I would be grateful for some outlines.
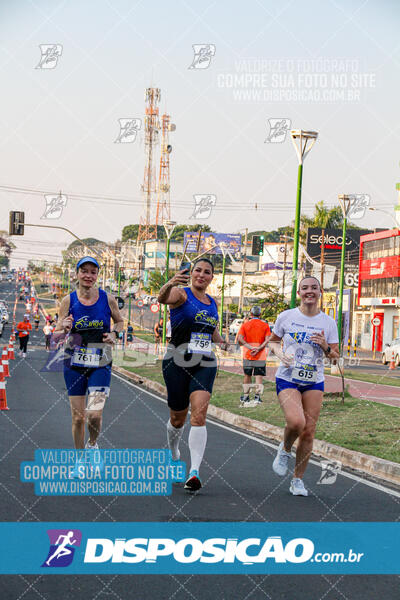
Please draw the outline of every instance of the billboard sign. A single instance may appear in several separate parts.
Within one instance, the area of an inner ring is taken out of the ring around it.
[[[324,240],[324,259],[326,264],[339,265],[341,260],[342,240],[342,229],[325,229]],[[359,259],[360,237],[370,232],[370,230],[352,229],[348,229],[346,233],[345,263],[358,264]],[[322,228],[308,228],[307,235],[307,253],[316,260],[320,262],[322,247]]]
[[[186,247],[186,243],[188,243],[186,250],[187,253],[200,253],[208,251],[211,254],[222,254],[221,245],[232,254],[239,256],[241,251],[241,234],[228,234],[224,233],[202,232],[200,235],[200,244],[198,244],[199,240],[199,232],[184,232],[184,247]]]

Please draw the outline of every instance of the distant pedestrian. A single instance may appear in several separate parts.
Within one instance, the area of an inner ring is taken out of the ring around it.
[[[52,333],[54,331],[54,327],[52,325],[51,326],[49,321],[46,321],[46,323],[44,327],[43,326],[43,330],[45,337],[45,343],[46,351],[50,351],[50,345]]]
[[[27,351],[27,346],[29,339],[29,332],[32,331],[32,326],[29,320],[29,315],[25,313],[23,321],[22,321],[17,324],[17,328],[19,340],[20,348],[20,355],[25,359]]]
[[[265,348],[271,336],[271,332],[268,323],[260,318],[261,312],[260,306],[253,306],[251,310],[251,316],[249,320],[241,325],[238,335],[238,344],[243,347],[243,369],[244,373],[243,394],[241,398],[242,407],[253,407],[262,402],[262,394],[264,389],[263,382],[263,378],[266,374],[266,352]],[[253,375],[255,376],[256,386],[256,390],[254,398],[254,403],[250,401],[249,393]]]
[[[163,323],[163,318],[162,318],[155,324],[154,329],[154,331],[156,350],[162,341]]]

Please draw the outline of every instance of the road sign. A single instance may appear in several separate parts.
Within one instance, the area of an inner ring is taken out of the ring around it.
[[[152,303],[150,306],[150,308],[151,312],[155,313],[159,312],[159,309],[160,307],[158,303]]]
[[[139,307],[143,307],[144,304],[142,300],[137,300],[136,305]]]
[[[376,317],[374,317],[371,322],[374,326],[378,326],[382,323],[381,322],[380,318]]]
[[[123,299],[123,298],[116,296],[115,298],[117,301],[119,310],[123,309],[125,303]]]

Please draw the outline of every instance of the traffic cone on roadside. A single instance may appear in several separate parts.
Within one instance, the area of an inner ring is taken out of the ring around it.
[[[9,408],[7,404],[6,389],[6,382],[4,381],[0,381],[0,410],[9,410]]]
[[[2,362],[4,369],[4,376],[6,377],[10,377],[9,366],[8,357],[8,353],[7,346],[5,346],[3,347],[2,358]]]
[[[6,385],[4,373],[4,369],[2,364],[0,360],[0,410],[9,410],[9,407],[7,406],[6,389]]]
[[[394,354],[394,350],[392,350],[392,353],[390,362],[389,366],[389,370],[394,370],[396,368]]]
[[[8,360],[13,360],[15,359],[14,348],[13,342],[11,341],[11,337],[10,340],[8,347]]]

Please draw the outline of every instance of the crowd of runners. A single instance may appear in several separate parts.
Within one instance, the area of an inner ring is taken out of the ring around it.
[[[299,306],[284,311],[277,317],[272,333],[268,323],[261,318],[261,308],[256,304],[238,332],[237,341],[242,348],[244,381],[240,402],[242,407],[254,407],[263,402],[263,378],[266,374],[266,361],[269,350],[281,361],[276,376],[276,393],[287,424],[273,464],[273,471],[280,476],[286,476],[292,456],[293,446],[297,440],[294,469],[289,490],[294,495],[308,496],[303,478],[312,450],[315,431],[323,399],[325,361],[339,358],[337,325],[331,317],[320,311],[320,282],[313,277],[305,277],[298,284]],[[162,364],[162,371],[166,387],[169,416],[166,425],[166,438],[173,462],[180,459],[179,446],[189,410],[190,420],[188,439],[190,467],[185,489],[193,493],[202,487],[200,470],[207,443],[207,412],[217,371],[217,358],[214,352],[216,345],[226,351],[230,344],[219,333],[219,314],[217,302],[206,292],[214,276],[213,262],[206,258],[199,258],[188,268],[179,271],[162,286],[157,301],[169,307],[170,328]],[[57,321],[47,318],[43,330],[47,348],[64,346],[64,378],[71,408],[73,441],[76,449],[86,449],[93,454],[99,447],[97,442],[101,430],[103,411],[110,393],[112,349],[124,328],[124,321],[115,298],[97,286],[100,265],[95,258],[88,256],[79,260],[76,266],[77,288],[61,300]],[[22,356],[26,356],[26,349],[32,327],[30,320],[34,298],[26,298],[26,314],[17,326]],[[161,319],[154,328],[156,340],[161,345],[163,324]],[[39,328],[40,314],[36,311],[33,317],[35,328]],[[133,339],[133,327],[129,324],[129,337]],[[92,461],[99,465],[99,458],[92,456]],[[85,424],[89,432],[85,444]],[[78,473],[80,464],[78,460],[74,473]]]

